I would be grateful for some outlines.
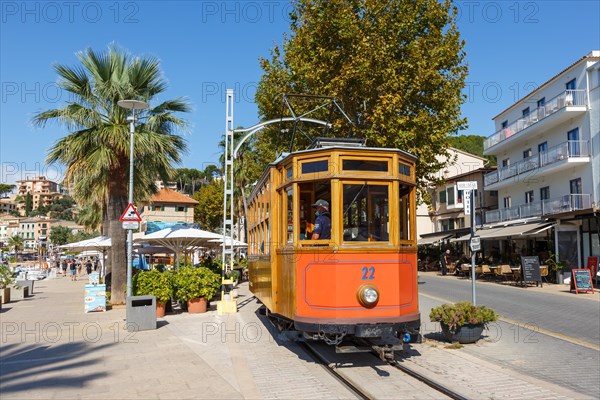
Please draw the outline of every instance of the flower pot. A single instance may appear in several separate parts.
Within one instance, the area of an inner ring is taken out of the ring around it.
[[[157,318],[161,318],[165,316],[166,312],[166,303],[158,302],[156,304],[156,316]]]
[[[188,303],[188,312],[191,313],[205,313],[207,310],[207,302],[206,298],[197,298],[189,300],[188,299],[187,305]]]
[[[451,331],[447,325],[443,323],[440,323],[444,334],[447,340],[451,342],[457,342],[461,344],[468,344],[477,342],[479,340],[484,329],[484,324],[479,324],[475,325],[467,324],[457,327],[455,331]]]

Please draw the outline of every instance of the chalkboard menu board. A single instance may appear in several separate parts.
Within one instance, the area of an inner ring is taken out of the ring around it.
[[[570,291],[575,290],[577,294],[580,292],[585,292],[590,291],[594,294],[594,290],[592,282],[590,270],[586,269],[573,269],[572,271]]]
[[[539,256],[522,256],[521,259],[523,279],[524,282],[542,282],[540,271]]]

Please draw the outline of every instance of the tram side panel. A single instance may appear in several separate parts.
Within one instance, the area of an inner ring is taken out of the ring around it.
[[[255,256],[249,257],[249,272],[250,290],[268,309],[272,311],[274,306],[273,297],[271,258],[268,254],[263,256]]]
[[[387,322],[398,323],[419,321],[416,254],[380,253],[370,254],[359,254],[299,255],[296,267],[296,312],[294,319],[299,322],[325,324],[376,323]],[[381,298],[373,308],[366,308],[359,303],[358,296],[361,286],[368,284],[376,287]]]

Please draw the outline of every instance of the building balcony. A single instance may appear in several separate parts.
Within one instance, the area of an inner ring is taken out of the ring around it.
[[[544,216],[548,217],[553,215],[583,210],[590,209],[592,203],[590,194],[570,194],[551,199],[544,200],[520,205],[508,208],[489,211],[485,213],[485,223],[492,223],[508,221],[513,220]]]
[[[531,156],[516,163],[505,167],[500,167],[495,171],[487,173],[484,177],[484,184],[485,190],[497,190],[520,181],[530,181],[547,173],[553,173],[569,167],[576,163],[590,163],[589,141],[566,141],[548,149],[547,151]]]
[[[543,105],[531,110],[529,114],[511,123],[484,140],[484,155],[496,154],[510,146],[516,146],[525,141],[526,133],[531,133],[547,127],[551,124],[558,124],[564,122],[573,117],[587,112],[588,106],[588,101],[586,91],[582,90],[566,90],[566,91],[551,99]]]

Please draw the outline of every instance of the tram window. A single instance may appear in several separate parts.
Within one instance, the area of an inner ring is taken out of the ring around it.
[[[285,171],[286,171],[286,180],[288,181],[292,179],[293,171],[292,172],[292,167],[287,167]]]
[[[320,161],[304,162],[302,164],[302,174],[304,174],[322,172],[328,171],[328,160],[318,160]]]
[[[402,175],[410,177],[411,175],[411,167],[408,165],[401,163],[399,163],[399,173]]]
[[[400,185],[399,210],[400,236],[400,240],[411,240],[410,233],[410,198],[411,188],[407,185]]]
[[[314,204],[318,199],[326,200],[331,205],[331,186],[329,181],[316,181],[318,182],[302,183],[299,185],[300,195],[300,219],[299,223],[300,233],[300,239],[311,239],[314,228],[314,223],[316,218],[315,213],[315,209],[310,205]]]
[[[293,190],[288,188],[287,195],[287,243],[293,243]]]
[[[387,172],[388,170],[388,161],[381,161],[359,160],[347,160],[343,160],[343,170],[352,171],[364,171]]]
[[[343,227],[344,241],[389,241],[389,216],[388,185],[371,185],[366,184],[347,184],[343,185]]]

